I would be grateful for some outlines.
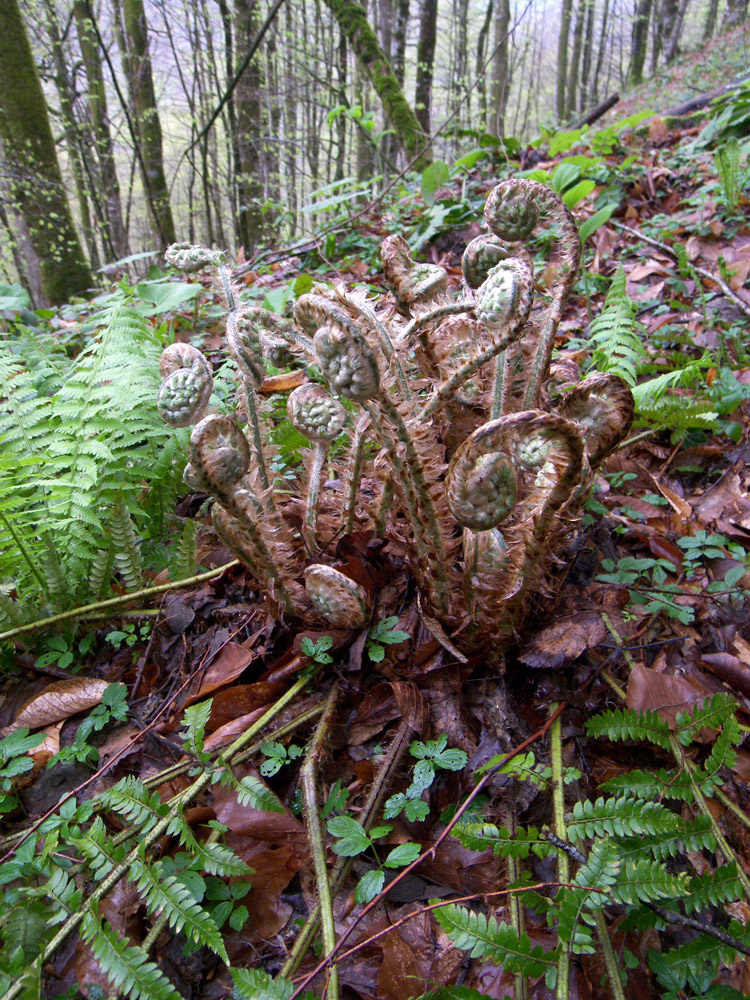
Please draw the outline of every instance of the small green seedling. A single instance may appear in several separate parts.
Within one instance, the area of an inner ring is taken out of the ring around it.
[[[302,747],[292,744],[287,748],[277,741],[269,741],[261,744],[261,751],[267,758],[260,767],[260,773],[265,777],[270,777],[276,774],[283,765],[287,764],[300,757],[304,751]]]
[[[49,760],[47,767],[50,768],[59,762],[64,764],[73,762],[92,763],[98,761],[98,751],[88,741],[91,734],[101,730],[111,722],[124,722],[128,714],[127,689],[124,684],[117,682],[108,685],[103,693],[101,702],[89,714],[79,726],[73,743],[63,748]]]
[[[87,633],[77,641],[70,635],[54,634],[45,637],[44,642],[46,649],[36,660],[36,666],[42,669],[53,664],[64,671],[73,664],[76,660],[84,657],[91,650],[95,637],[94,633]],[[81,664],[77,663],[73,668],[74,672],[80,668]]]
[[[377,858],[377,849],[374,841],[390,833],[393,828],[391,824],[384,824],[372,828],[369,835],[359,822],[348,816],[337,816],[328,821],[327,829],[332,836],[340,838],[332,847],[333,852],[343,857],[355,857],[364,853],[370,848],[375,853],[378,867],[366,873],[355,887],[355,901],[360,904],[370,902],[382,889],[385,882],[385,869],[396,869],[408,866],[419,856],[421,849],[419,844],[412,842],[403,843],[392,849],[382,863]]]
[[[333,639],[329,636],[321,636],[317,640],[313,640],[306,636],[302,638],[300,646],[303,654],[309,658],[315,663],[323,665],[330,664],[333,660],[332,656],[327,653],[327,650],[331,648],[333,644]]]
[[[119,649],[123,646],[131,647],[140,641],[145,641],[149,636],[151,628],[148,624],[137,626],[134,624],[127,624],[120,629],[109,632],[105,638],[115,649]]]
[[[398,616],[389,616],[372,626],[369,631],[366,643],[367,654],[372,662],[381,662],[385,655],[385,645],[398,644],[410,638],[409,634],[393,627],[398,623]]]

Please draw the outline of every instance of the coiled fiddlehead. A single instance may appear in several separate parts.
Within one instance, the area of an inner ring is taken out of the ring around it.
[[[176,243],[169,246],[165,253],[165,258],[168,264],[186,273],[195,273],[209,266],[217,267],[226,263],[227,255],[224,251],[210,250],[199,245],[193,245],[189,243]]]
[[[164,380],[160,389],[157,402],[158,410],[165,423],[175,428],[188,426],[197,422],[205,415],[213,388],[213,379],[211,369],[204,355],[191,345],[178,343],[165,347],[160,360],[160,372]]]
[[[325,564],[311,564],[305,571],[305,588],[314,607],[327,622],[335,627],[355,629],[362,628],[370,619],[372,603],[365,589],[341,572]]]
[[[416,304],[428,301],[447,289],[447,272],[441,266],[425,263],[417,263],[413,258],[408,245],[402,236],[394,235],[386,238],[382,243],[380,254],[383,265],[386,282],[403,313],[407,315]]]

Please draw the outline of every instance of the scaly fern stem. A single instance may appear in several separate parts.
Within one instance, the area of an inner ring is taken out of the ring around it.
[[[376,818],[392,777],[399,765],[406,750],[413,731],[410,724],[404,720],[399,728],[380,767],[367,795],[359,820],[367,833],[370,829]],[[281,977],[288,978],[293,976],[316,935],[320,918],[320,909],[317,905],[309,915],[297,937],[281,972]],[[340,857],[335,865],[330,882],[332,895],[336,893],[345,879],[351,867],[353,858]]]
[[[324,951],[326,955],[332,952],[336,944],[335,928],[331,892],[326,861],[326,847],[322,829],[317,797],[317,764],[324,753],[339,695],[339,684],[335,682],[328,697],[323,714],[307,752],[301,771],[301,782],[307,830],[315,873],[319,901]],[[337,967],[331,965],[327,993],[329,1000],[338,1000],[339,995]]]
[[[605,919],[602,910],[597,910],[595,914],[595,927],[614,1000],[626,1000],[618,963],[611,941]]]
[[[213,781],[213,770],[206,770],[194,780],[192,784],[174,798],[170,810],[136,845],[123,860],[85,901],[77,912],[69,917],[43,951],[41,959],[42,966],[52,957],[67,938],[79,925],[92,906],[109,893],[129,870],[134,861],[165,834],[178,808],[185,806]],[[239,752],[274,718],[310,683],[310,677],[304,677],[296,681],[294,685],[271,706],[268,711],[233,742],[220,758],[220,765],[229,766]],[[0,1000],[15,1000],[24,990],[24,983],[16,983],[7,990]]]
[[[307,540],[310,557],[314,559],[317,554],[317,548],[315,536],[317,524],[318,502],[322,475],[328,450],[327,444],[316,441],[315,445],[307,492],[305,520]]]
[[[16,638],[62,622],[118,607],[143,598],[154,596],[221,576],[224,571],[240,564],[240,559],[235,559],[223,565],[207,572],[188,578],[149,588],[143,589],[98,602],[82,606],[24,625],[0,633],[0,640]]]
[[[395,369],[400,388],[404,399],[411,399],[412,393],[408,385],[407,379],[399,358],[396,352],[392,341],[385,327],[372,311],[352,298],[342,295],[342,301],[345,306],[355,312],[369,324],[376,332],[383,352]]]
[[[268,490],[270,483],[262,445],[261,429],[255,399],[254,390],[247,380],[243,380],[248,416],[252,430],[253,446],[260,476],[264,489]],[[273,497],[269,494],[269,512],[274,511]]]
[[[561,714],[557,714],[550,728],[550,742],[553,800],[553,825],[556,836],[563,841],[567,841],[567,834],[565,820],[564,791],[561,728]],[[570,948],[568,942],[559,942],[560,949],[556,989],[556,1000],[569,1000],[569,976]],[[558,881],[564,884],[570,884],[570,859],[564,851],[558,851]],[[559,706],[554,702],[550,707],[550,712],[554,714]]]
[[[510,359],[507,348],[498,354],[496,358],[496,363],[494,384],[493,401],[491,413],[491,419],[496,419],[504,414],[507,403],[507,397],[509,388],[510,374]]]
[[[688,774],[696,803],[699,809],[708,820],[717,843],[727,862],[734,860],[737,866],[737,874],[747,900],[750,901],[750,881],[741,863],[728,843],[716,819],[708,806],[706,799],[695,777],[695,765],[687,759],[675,735],[670,732],[669,737],[670,748],[679,768],[683,768]]]
[[[356,506],[364,458],[365,438],[365,432],[369,424],[369,417],[365,414],[357,421],[351,443],[348,475],[349,485],[343,516],[344,534],[351,534],[354,526],[354,519],[356,511]]]
[[[465,300],[440,306],[425,314],[414,318],[398,336],[399,341],[409,343],[411,339],[417,332],[436,320],[449,316],[474,311],[474,301]]]

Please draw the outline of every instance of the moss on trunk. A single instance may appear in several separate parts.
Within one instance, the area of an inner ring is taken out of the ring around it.
[[[92,287],[94,282],[75,229],[57,158],[44,97],[17,0],[4,0],[0,5],[0,71],[4,80],[0,104],[0,133],[4,155],[11,172],[10,189],[13,198],[26,223],[31,244],[39,258],[43,293],[51,303],[58,304]]]
[[[387,120],[395,131],[397,139],[410,159],[421,153],[425,137],[413,109],[407,101],[388,61],[378,43],[377,38],[368,21],[364,9],[354,0],[324,0],[352,47],[361,66],[368,76],[382,103]],[[433,159],[429,147],[420,157],[415,165],[417,169],[423,168]]]

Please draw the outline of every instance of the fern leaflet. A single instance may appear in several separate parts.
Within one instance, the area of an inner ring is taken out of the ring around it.
[[[150,962],[143,949],[129,945],[109,924],[100,922],[90,911],[83,918],[81,936],[90,946],[95,959],[115,990],[121,990],[134,1000],[182,1000],[179,994],[154,963]]]
[[[638,367],[646,352],[636,328],[635,307],[626,290],[626,275],[621,267],[613,278],[605,299],[603,310],[592,322],[590,328],[590,344],[594,366],[600,371],[620,376],[632,387],[636,384]]]
[[[620,837],[667,834],[679,825],[679,818],[659,804],[638,799],[626,798],[615,798],[605,799],[601,797],[595,801],[587,800],[576,803],[572,813],[566,819],[568,838],[574,843],[585,838],[611,836]]]
[[[488,918],[456,904],[450,904],[433,911],[435,918],[457,947],[470,952],[472,958],[483,957],[496,964],[503,964],[506,971],[519,972],[526,976],[537,977],[556,964],[556,952],[544,952],[540,945],[533,947],[526,933],[520,936],[508,923],[498,923],[495,917]]]
[[[648,711],[641,713],[628,709],[612,709],[586,721],[586,730],[589,735],[614,741],[623,740],[638,741],[638,740],[650,742],[665,749],[670,749],[668,724],[654,712]]]

